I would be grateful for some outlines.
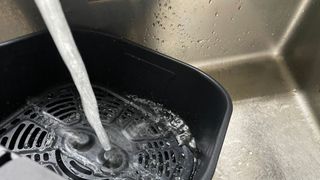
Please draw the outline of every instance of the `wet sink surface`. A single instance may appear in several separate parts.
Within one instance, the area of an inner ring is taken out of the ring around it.
[[[318,124],[306,95],[304,91],[299,89],[283,59],[261,54],[256,57],[245,60],[238,63],[233,62],[229,63],[206,65],[200,65],[200,68],[217,80],[223,85],[230,94],[233,100],[234,109],[215,174],[213,179],[298,179],[312,179],[316,177],[320,177],[320,158],[319,154],[320,144],[320,136]]]

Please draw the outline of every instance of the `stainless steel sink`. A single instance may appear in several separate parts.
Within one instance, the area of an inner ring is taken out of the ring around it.
[[[320,166],[319,151],[319,129],[318,120],[306,91],[300,89],[284,61],[289,59],[283,59],[279,57],[267,56],[262,56],[237,64],[232,63],[217,69],[213,67],[204,70],[220,81],[230,93],[234,101],[234,110],[227,134],[216,171],[214,179],[313,179],[320,176],[317,170]]]
[[[135,1],[113,0],[62,0],[69,22],[75,27],[85,27],[115,34],[191,64],[201,69],[219,81],[231,95],[234,103],[234,110],[215,174],[213,179],[316,179],[320,178],[320,77],[320,4],[319,0],[270,0],[266,1],[256,0],[205,0],[201,1],[185,0],[143,0]],[[43,23],[34,5],[32,0],[1,0],[0,5],[0,42],[44,29]]]

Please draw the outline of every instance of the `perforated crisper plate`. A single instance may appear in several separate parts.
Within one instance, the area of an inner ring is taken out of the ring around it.
[[[101,156],[102,149],[96,137],[83,114],[80,99],[76,90],[73,86],[65,86],[49,92],[42,96],[28,101],[27,105],[0,125],[0,144],[20,155],[28,157],[55,172],[69,179],[135,179],[189,179],[193,172],[195,161],[193,150],[195,143],[186,124],[177,116],[155,103],[132,96],[122,97],[103,88],[95,86],[94,90],[98,101],[102,122],[111,140],[123,159],[117,167],[109,168]],[[80,134],[88,136],[91,141],[84,147],[76,147],[70,146],[69,139]]]

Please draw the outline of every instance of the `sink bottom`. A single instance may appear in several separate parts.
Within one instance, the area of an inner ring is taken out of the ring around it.
[[[320,176],[320,158],[319,154],[320,144],[320,132],[318,122],[313,113],[308,99],[303,90],[299,90],[286,65],[281,57],[274,57],[266,55],[260,55],[255,57],[246,59],[239,61],[234,60],[228,61],[223,60],[224,63],[206,64],[197,66],[217,80],[227,89],[233,99],[234,109],[215,174],[213,179],[299,179],[313,179]]]

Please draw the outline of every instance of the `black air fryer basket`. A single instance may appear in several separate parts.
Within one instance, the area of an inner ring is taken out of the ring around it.
[[[174,138],[169,137],[164,141],[145,141],[145,148],[153,148],[156,154],[139,154],[138,158],[141,165],[146,168],[153,168],[150,172],[160,173],[161,179],[171,179],[174,175],[188,169],[193,170],[187,176],[195,180],[205,179],[210,180],[214,172],[232,111],[232,104],[228,94],[216,81],[197,69],[191,66],[133,43],[104,34],[85,30],[74,31],[74,37],[84,61],[91,81],[95,85],[95,91],[98,101],[105,100],[106,107],[111,108],[119,119],[126,119],[128,124],[133,123],[134,119],[139,121],[139,107],[133,108],[131,103],[125,100],[126,95],[134,95],[140,98],[147,99],[160,104],[165,108],[180,116],[188,125],[196,143],[197,149],[192,156],[188,156],[189,151],[179,146]],[[44,166],[56,172],[72,179],[90,179],[92,172],[82,165],[78,165],[73,160],[67,159],[57,149],[51,154],[43,151],[35,152],[34,148],[41,147],[49,136],[49,132],[37,122],[41,108],[55,115],[61,119],[66,119],[79,108],[74,87],[63,85],[72,84],[72,80],[50,36],[46,31],[1,44],[0,49],[0,134],[0,143],[7,148],[22,155],[27,156],[36,161],[43,162]],[[198,159],[191,167],[187,163],[178,165],[179,160],[185,163],[187,156]],[[44,99],[32,99],[49,91],[53,92]],[[149,161],[153,159],[162,162],[162,166],[153,166]],[[68,166],[74,166],[82,175],[71,173]],[[159,127],[151,126],[150,133],[157,133]],[[34,102],[38,103],[40,108],[34,108]],[[57,165],[50,164],[51,158]],[[130,179],[135,176],[125,178]],[[142,152],[143,148],[138,149]]]

